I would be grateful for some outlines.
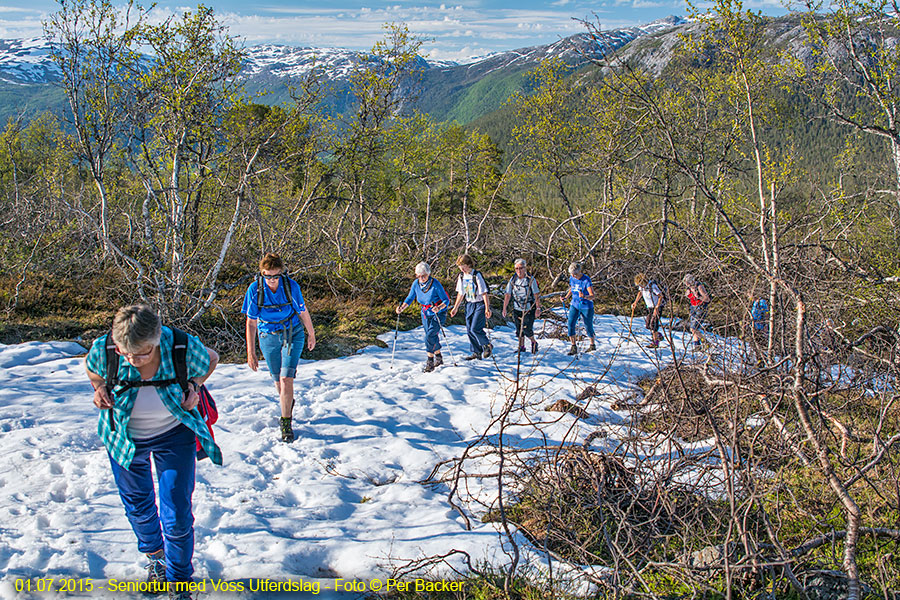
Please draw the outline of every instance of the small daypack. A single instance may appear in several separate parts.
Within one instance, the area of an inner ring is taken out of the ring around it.
[[[121,381],[118,377],[118,356],[111,330],[108,334],[105,347],[107,363],[106,384],[107,391],[112,400],[114,391],[122,392],[134,387],[166,387],[177,383],[181,387],[185,396],[189,393],[187,366],[187,357],[188,333],[172,327],[173,337],[173,344],[171,349],[173,365],[176,375],[174,379],[151,381]],[[198,388],[199,401],[196,407],[204,421],[213,440],[214,436],[212,426],[218,419],[217,405],[204,384]],[[197,439],[197,459],[202,460],[208,456]],[[115,430],[112,408],[110,409],[109,416],[111,430]]]

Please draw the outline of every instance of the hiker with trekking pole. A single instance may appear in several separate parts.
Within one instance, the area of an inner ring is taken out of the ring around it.
[[[199,408],[205,391],[203,384],[217,366],[219,356],[196,337],[162,325],[158,314],[149,305],[137,304],[117,310],[110,332],[94,341],[85,362],[88,377],[94,389],[93,403],[101,411],[98,433],[107,450],[114,479],[129,522],[137,538],[139,551],[147,556],[147,589],[154,593],[168,593],[170,599],[191,600],[189,586],[193,573],[194,532],[192,507],[196,462],[202,451],[216,465],[222,465],[222,455]]]
[[[431,276],[431,266],[424,262],[420,262],[415,268],[415,280],[406,299],[395,309],[398,316],[415,300],[420,304],[422,322],[425,332],[425,342],[427,359],[422,372],[430,372],[443,364],[441,349],[440,336],[443,331],[443,325],[446,320],[449,297],[440,282]]]
[[[527,262],[521,258],[517,258],[514,264],[515,274],[510,279],[506,287],[502,312],[502,317],[507,318],[509,302],[513,300],[513,315],[516,327],[518,342],[518,353],[525,352],[525,345],[524,341],[526,337],[531,341],[531,353],[537,353],[538,345],[534,335],[533,326],[535,319],[541,316],[541,310],[540,292],[535,278],[527,272]]]
[[[560,297],[565,307],[567,298],[572,298],[567,310],[567,320],[568,336],[572,345],[567,354],[571,356],[578,354],[575,335],[577,320],[582,319],[590,342],[587,352],[596,350],[593,322],[594,312],[594,291],[590,277],[584,273],[582,262],[572,262],[569,267],[569,291]]]
[[[668,295],[662,286],[648,277],[644,272],[635,275],[634,284],[638,289],[636,297],[632,304],[632,317],[639,302],[643,299],[648,312],[645,316],[645,327],[652,332],[652,338],[650,343],[645,346],[652,349],[658,348],[661,340],[661,335],[659,331],[662,310],[668,299]]]
[[[316,338],[312,320],[298,284],[284,272],[284,263],[278,254],[268,253],[260,260],[257,280],[250,284],[245,295],[242,311],[246,316],[245,334],[248,364],[253,371],[258,370],[258,360],[256,352],[256,337],[279,396],[281,440],[286,443],[292,443],[295,437],[292,427],[292,413],[294,405],[294,379],[304,343],[311,352],[315,348]]]

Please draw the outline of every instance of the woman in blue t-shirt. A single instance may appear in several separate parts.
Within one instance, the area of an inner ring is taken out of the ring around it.
[[[398,315],[404,311],[414,300],[420,304],[422,321],[425,332],[425,340],[427,359],[423,372],[430,372],[443,363],[439,335],[443,325],[446,320],[449,297],[440,283],[431,276],[431,268],[426,262],[420,262],[415,268],[416,279],[412,284],[409,294],[406,298],[395,310]]]
[[[313,350],[316,343],[314,328],[298,284],[285,274],[282,260],[277,254],[267,253],[260,262],[261,277],[250,285],[245,295],[242,311],[247,316],[245,329],[248,366],[255,372],[258,368],[256,341],[258,333],[259,344],[279,396],[281,415],[281,440],[290,444],[294,439],[292,424],[292,412],[294,404],[293,382],[305,338],[309,351]]]
[[[588,352],[596,350],[595,341],[595,334],[593,326],[594,308],[594,293],[591,280],[583,271],[583,265],[579,262],[572,262],[569,267],[569,289],[565,295],[561,296],[563,302],[572,297],[568,312],[568,335],[571,342],[571,346],[568,355],[575,355],[578,351],[575,339],[576,324],[579,317],[583,320],[586,331],[590,341]]]

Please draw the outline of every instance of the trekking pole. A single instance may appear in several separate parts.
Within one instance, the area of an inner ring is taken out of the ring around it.
[[[629,333],[629,339],[633,339],[634,335],[632,329],[632,324],[635,311],[635,304],[632,304],[632,306],[631,315],[628,323]]]
[[[395,334],[393,342],[392,353],[391,358],[390,369],[392,370],[393,366],[396,347],[398,336],[399,324],[400,316],[398,312],[397,316],[395,328]]]

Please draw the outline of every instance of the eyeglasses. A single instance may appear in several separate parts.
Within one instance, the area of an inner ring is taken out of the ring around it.
[[[524,270],[527,268],[524,266],[514,266],[515,270]]]
[[[277,279],[281,277],[281,273],[272,275],[266,274],[263,273],[262,275],[264,279],[269,280]]]
[[[149,352],[145,353],[130,353],[122,352],[117,346],[115,350],[118,355],[125,357],[130,360],[136,359],[141,360],[147,359],[153,355],[153,349]]]

